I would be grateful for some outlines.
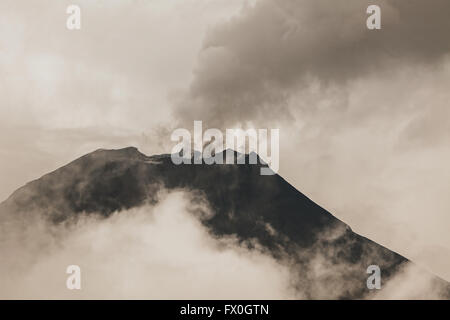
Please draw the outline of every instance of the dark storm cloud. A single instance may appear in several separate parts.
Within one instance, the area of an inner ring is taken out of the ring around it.
[[[244,8],[240,15],[217,27],[206,36],[193,81],[186,96],[180,98],[180,106],[176,112],[184,120],[202,119],[207,122],[217,125],[235,124],[236,122],[272,118],[282,120],[289,116],[287,100],[293,91],[297,91],[313,80],[319,81],[321,86],[334,85],[344,85],[347,81],[392,68],[434,63],[450,51],[450,42],[447,37],[450,26],[449,16],[450,2],[446,0],[425,1],[421,0],[378,1],[352,0],[347,1],[323,0],[261,0],[253,6]],[[382,12],[382,30],[368,30],[366,26],[367,8],[371,4],[380,5]]]

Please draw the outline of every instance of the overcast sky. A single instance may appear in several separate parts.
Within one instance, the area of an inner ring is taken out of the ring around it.
[[[171,151],[170,131],[179,125],[192,130],[193,120],[204,120],[204,127],[280,128],[280,174],[297,188],[362,234],[418,262],[450,281],[450,171],[447,166],[450,161],[450,42],[448,38],[450,27],[450,4],[448,0],[347,1],[325,0],[263,0],[249,1],[227,0],[19,1],[2,0],[0,7],[0,200],[20,186],[96,148],[116,148],[134,145],[148,155]],[[66,30],[66,9],[69,4],[79,4],[81,8],[81,30]],[[382,11],[382,30],[366,29],[368,4],[379,4]]]

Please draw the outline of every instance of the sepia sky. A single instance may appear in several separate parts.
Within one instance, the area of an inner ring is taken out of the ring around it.
[[[170,132],[177,127],[192,129],[193,120],[204,120],[204,128],[280,128],[280,175],[317,203],[351,226],[353,230],[408,257],[450,281],[450,169],[450,40],[450,2],[446,0],[348,0],[344,1],[328,0],[186,0],[110,1],[2,0],[0,6],[0,198],[4,200],[21,185],[98,148],[117,148],[133,145],[149,155],[171,151]],[[369,4],[378,4],[382,11],[381,30],[368,30],[366,9]],[[69,31],[66,26],[68,4],[78,4],[81,8],[81,30]]]

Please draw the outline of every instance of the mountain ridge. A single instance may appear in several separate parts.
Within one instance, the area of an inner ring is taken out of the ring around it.
[[[385,278],[389,279],[411,262],[404,257],[352,231],[349,226],[318,205],[291,185],[279,175],[263,176],[259,175],[259,166],[248,164],[248,154],[246,164],[190,164],[174,165],[169,154],[147,156],[133,146],[115,150],[99,149],[85,155],[56,170],[28,183],[14,192],[8,199],[0,204],[0,212],[40,212],[55,224],[63,223],[80,214],[99,213],[106,218],[115,212],[158,202],[158,191],[164,188],[168,190],[186,189],[206,201],[215,215],[201,222],[217,237],[234,235],[243,243],[251,247],[251,240],[255,238],[260,245],[277,259],[287,256],[304,269],[299,274],[310,276],[315,272],[310,265],[311,256],[319,255],[323,256],[330,271],[336,270],[336,277],[348,278],[352,284],[336,294],[335,298],[359,298],[371,294],[365,285],[367,277],[366,268],[370,265],[379,265]],[[445,288],[449,284],[437,277],[435,281]],[[354,281],[361,285],[356,288],[352,287]],[[235,159],[240,153],[234,152]],[[310,284],[312,293],[314,284]]]

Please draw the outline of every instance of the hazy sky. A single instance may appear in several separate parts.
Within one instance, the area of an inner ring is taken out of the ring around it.
[[[268,0],[244,1],[232,0],[70,1],[17,1],[2,0],[0,6],[0,198],[4,199],[19,186],[97,148],[115,148],[134,145],[148,155],[170,151],[173,145],[168,134],[176,126],[191,128],[193,120],[203,120],[207,127],[280,128],[280,174],[296,187],[360,233],[418,262],[450,281],[450,171],[447,166],[450,161],[450,60],[449,21],[450,4],[448,0],[347,1],[325,0]],[[369,31],[366,27],[366,9],[369,4],[379,4],[382,10],[382,30]],[[81,30],[66,30],[66,8],[70,3],[81,6]]]

